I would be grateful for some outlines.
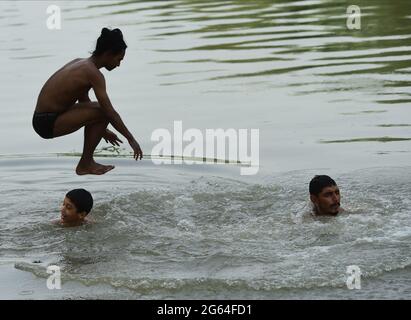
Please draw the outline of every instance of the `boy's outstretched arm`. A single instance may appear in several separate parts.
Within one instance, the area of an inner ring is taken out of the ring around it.
[[[97,99],[101,108],[103,112],[109,120],[109,121],[117,131],[121,133],[128,141],[134,153],[134,157],[136,160],[143,157],[143,153],[138,143],[125,125],[120,116],[117,112],[112,105],[110,100],[106,91],[106,86],[104,76],[100,71],[91,73],[90,80]]]

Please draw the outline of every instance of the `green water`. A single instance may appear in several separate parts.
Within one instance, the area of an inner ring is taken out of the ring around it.
[[[409,167],[411,147],[411,58],[411,2],[407,0],[389,1],[356,1],[362,13],[360,30],[348,30],[346,10],[351,1],[251,1],[239,0],[217,1],[176,0],[164,1],[0,1],[0,43],[2,103],[0,110],[0,134],[3,138],[0,152],[1,218],[7,221],[2,228],[0,250],[2,263],[16,262],[18,270],[44,277],[44,266],[33,266],[32,261],[55,262],[66,268],[68,280],[118,287],[121,298],[195,298],[214,297],[217,289],[220,298],[338,298],[409,297]],[[155,166],[149,159],[137,164],[126,157],[130,150],[126,144],[120,153],[101,142],[99,150],[110,151],[115,159],[100,159],[115,164],[117,168],[106,177],[76,177],[73,172],[82,147],[83,131],[59,139],[43,140],[32,131],[31,119],[38,93],[50,75],[69,60],[90,55],[101,29],[106,26],[121,28],[129,47],[121,67],[112,72],[103,71],[111,101],[148,156],[152,153],[151,133],[160,128],[173,129],[173,122],[181,120],[183,129],[259,129],[260,169],[257,176],[241,177],[238,166],[225,165]],[[343,206],[355,213],[330,222],[319,221],[301,222],[298,213],[307,206],[307,185],[310,178],[319,173],[329,173],[336,178],[343,196]],[[90,188],[96,196],[96,218],[100,223],[95,228],[64,233],[52,228],[47,221],[56,217],[57,199],[79,184]],[[344,285],[345,265],[359,264],[365,273],[365,289],[355,294],[346,290]],[[62,10],[62,30],[47,30],[46,7],[56,3]],[[116,297],[116,293],[101,290],[97,293],[87,293],[89,297]],[[73,297],[82,293],[80,286],[74,286]],[[20,212],[10,219],[9,211]],[[37,290],[31,297],[40,297]]]
[[[0,133],[12,137],[5,141],[2,150],[4,154],[62,152],[82,152],[82,132],[49,142],[34,135],[30,125],[31,115],[39,90],[46,79],[58,68],[71,59],[89,55],[102,26],[120,27],[129,47],[122,67],[113,72],[104,72],[113,103],[148,155],[155,144],[150,138],[153,131],[159,128],[172,129],[173,120],[182,120],[184,129],[195,128],[202,130],[209,128],[260,129],[260,167],[278,171],[327,166],[327,160],[320,155],[325,153],[334,158],[349,155],[339,165],[351,168],[367,166],[370,161],[378,165],[406,164],[409,159],[411,133],[409,125],[396,125],[411,123],[409,108],[410,97],[411,5],[408,1],[360,1],[356,3],[361,9],[361,30],[347,29],[347,7],[352,4],[348,1],[128,1],[56,2],[61,8],[62,30],[50,30],[46,28],[48,2],[2,2],[0,21],[4,32],[1,36],[1,55],[5,62],[0,82],[4,90],[3,103],[11,107],[0,110]],[[340,144],[337,149],[323,141],[362,141],[361,148],[356,144]],[[388,143],[375,145],[376,140]]]

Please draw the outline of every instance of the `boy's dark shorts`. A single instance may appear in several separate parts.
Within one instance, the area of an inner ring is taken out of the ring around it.
[[[48,112],[44,112],[40,113],[35,112],[33,116],[32,124],[34,129],[39,136],[45,139],[49,139],[53,138],[53,134],[54,124],[56,120],[59,115],[59,113]]]

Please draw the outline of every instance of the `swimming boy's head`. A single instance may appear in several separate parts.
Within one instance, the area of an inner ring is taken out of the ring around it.
[[[105,68],[110,71],[119,66],[124,57],[127,46],[123,38],[123,35],[120,29],[116,28],[116,29],[111,30],[107,28],[102,28],[101,34],[97,40],[96,48],[91,55],[94,57],[98,57],[103,60]]]
[[[67,225],[78,225],[82,223],[87,215],[91,210],[93,206],[93,199],[91,195],[87,190],[83,189],[75,189],[68,192],[65,197],[61,209],[61,223]]]
[[[337,185],[333,179],[326,175],[316,175],[310,182],[309,186],[310,198],[314,206],[314,212],[319,215],[337,215],[340,210],[340,193],[339,189]]]

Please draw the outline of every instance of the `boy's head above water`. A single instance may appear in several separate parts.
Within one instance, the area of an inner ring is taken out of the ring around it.
[[[330,177],[326,175],[317,175],[310,181],[309,188],[310,198],[313,204],[313,209],[315,214],[320,215],[336,215],[343,210],[340,206],[340,192],[338,187],[335,181]]]
[[[63,203],[61,207],[61,215],[60,224],[67,226],[76,226],[82,224],[85,220],[86,217],[91,210],[93,206],[93,199],[91,195],[87,190],[83,189],[75,189],[68,192],[64,198]]]

